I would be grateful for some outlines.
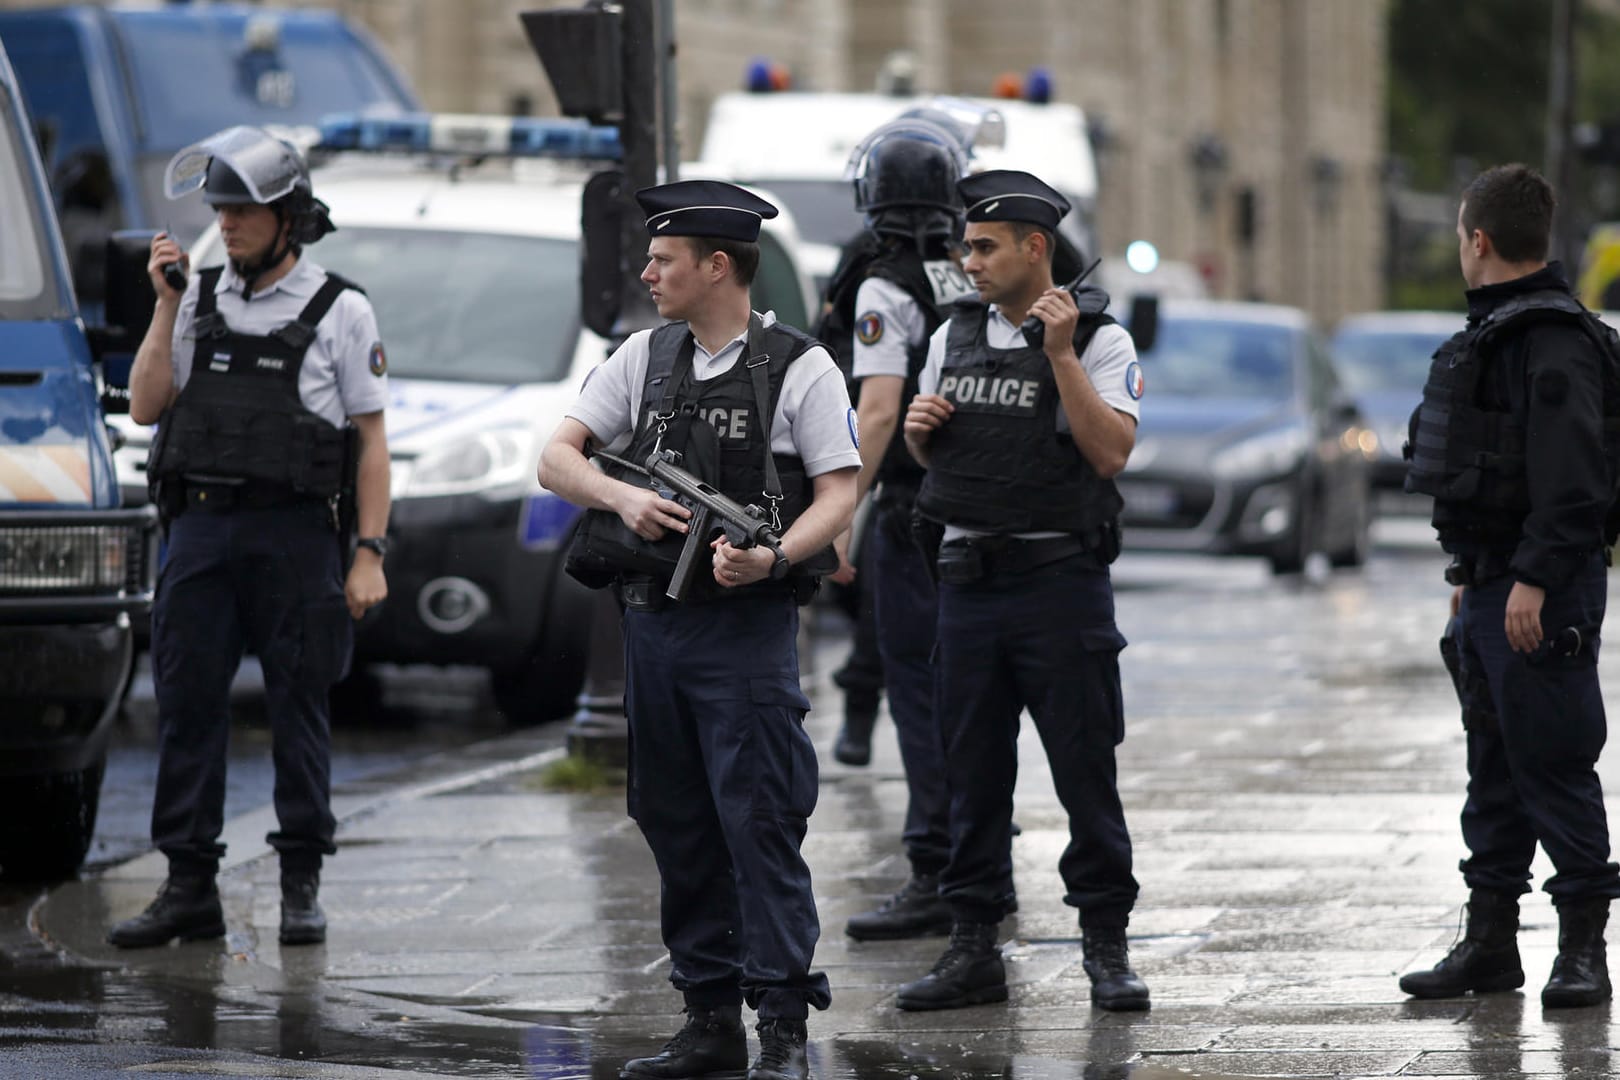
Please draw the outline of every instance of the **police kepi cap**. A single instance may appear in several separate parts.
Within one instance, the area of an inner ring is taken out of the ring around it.
[[[1036,177],[1026,172],[1014,170],[990,170],[965,177],[956,184],[964,203],[967,222],[1009,221],[1033,224],[1049,230],[1055,230],[1059,222],[1071,208],[1071,204],[1058,192]]]
[[[762,220],[778,216],[778,207],[736,185],[710,180],[689,180],[640,189],[636,194],[637,201],[647,215],[646,226],[650,236],[695,236],[751,242],[757,241]]]

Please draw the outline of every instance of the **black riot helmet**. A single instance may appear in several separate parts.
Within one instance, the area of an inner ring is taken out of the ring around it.
[[[238,266],[250,292],[253,282],[291,253],[335,230],[324,203],[314,197],[308,167],[299,151],[289,142],[257,127],[235,126],[181,150],[170,161],[165,172],[165,194],[172,200],[202,188],[206,202],[213,207],[256,204],[271,207],[279,220],[290,224],[285,248],[272,248],[265,258],[251,266]]]
[[[865,138],[852,155],[846,175],[853,182],[857,209],[866,215],[868,227],[877,232],[916,237],[920,245],[924,237],[958,238],[962,228],[962,205],[955,185],[968,171],[968,155],[957,135],[940,125],[923,118],[904,118],[882,125]]]

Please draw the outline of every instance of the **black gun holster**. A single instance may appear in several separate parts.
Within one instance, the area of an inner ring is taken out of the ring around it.
[[[1494,723],[1496,718],[1488,681],[1483,674],[1464,662],[1461,644],[1461,629],[1457,618],[1453,616],[1448,622],[1444,634],[1438,642],[1443,662],[1451,678],[1462,713],[1462,720],[1465,730],[1479,730]]]

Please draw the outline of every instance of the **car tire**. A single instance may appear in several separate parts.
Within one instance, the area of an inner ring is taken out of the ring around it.
[[[1358,568],[1364,566],[1369,558],[1371,547],[1370,531],[1371,519],[1371,495],[1366,493],[1360,503],[1360,508],[1347,543],[1345,547],[1329,552],[1330,565],[1336,568]]]
[[[1287,538],[1269,557],[1272,573],[1278,576],[1303,572],[1309,556],[1315,549],[1315,535],[1317,530],[1313,502],[1308,492],[1303,490],[1297,499],[1294,526]]]
[[[105,758],[80,771],[7,780],[0,804],[0,879],[11,881],[50,881],[72,876],[83,863],[94,834],[105,764]]]
[[[547,611],[538,639],[524,660],[513,666],[491,670],[491,687],[498,707],[510,725],[527,726],[564,718],[573,713],[585,678],[591,622],[592,592],[565,573],[560,552],[568,548],[564,543],[554,564],[552,586],[548,592]]]

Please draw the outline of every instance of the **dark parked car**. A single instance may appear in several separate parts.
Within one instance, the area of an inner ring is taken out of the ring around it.
[[[1412,311],[1385,311],[1351,316],[1341,321],[1331,342],[1339,372],[1379,436],[1372,476],[1378,513],[1428,513],[1428,498],[1403,494],[1406,465],[1402,453],[1411,414],[1420,401],[1433,352],[1464,325],[1464,316],[1458,312]]]
[[[1147,392],[1136,447],[1119,485],[1126,502],[1123,518],[1128,548],[1265,556],[1277,573],[1299,571],[1312,551],[1324,551],[1336,566],[1357,566],[1366,560],[1371,512],[1369,464],[1377,439],[1337,374],[1329,352],[1301,309],[1225,301],[1164,301],[1152,350],[1140,354]]]

